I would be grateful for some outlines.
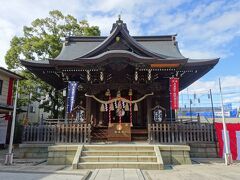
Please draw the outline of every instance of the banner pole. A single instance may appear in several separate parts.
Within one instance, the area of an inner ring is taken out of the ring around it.
[[[5,164],[8,165],[12,165],[13,163],[13,148],[14,132],[15,128],[16,116],[17,105],[18,93],[19,80],[17,80],[16,85],[16,89],[14,102],[14,106],[12,120],[11,128],[10,139],[9,145],[8,154],[6,154]]]
[[[221,86],[221,81],[219,77],[219,87],[220,91],[221,103],[222,121],[223,125],[224,143],[225,147],[225,152],[224,156],[225,160],[225,165],[229,165],[232,164],[232,156],[230,151],[229,150],[229,144],[227,136],[227,132],[225,120],[224,110],[223,101],[222,91]]]

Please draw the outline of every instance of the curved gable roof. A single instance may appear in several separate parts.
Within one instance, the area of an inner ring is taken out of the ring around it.
[[[118,20],[113,26],[111,33],[108,37],[104,36],[98,37],[79,37],[73,36],[67,37],[62,49],[61,53],[54,60],[71,60],[96,56],[107,50],[108,47],[114,44],[116,37],[121,35],[121,40],[125,41],[128,47],[130,46],[131,51],[135,53],[144,57],[153,57],[157,58],[166,59],[171,58],[169,59],[177,58],[181,59],[185,58],[180,52],[178,48],[177,43],[175,40],[176,35],[154,36],[130,36],[127,28],[125,23],[120,20]]]
[[[124,39],[128,44],[128,45],[132,47],[136,50],[140,51],[145,57],[152,57],[165,59],[168,58],[173,58],[170,56],[168,56],[161,54],[156,53],[149,50],[136,41],[135,39],[130,36],[127,29],[125,24],[120,20],[119,20],[114,24],[116,24],[114,29],[111,32],[110,36],[109,36],[100,44],[95,48],[89,52],[78,58],[88,58],[101,54],[104,49],[105,51],[110,44],[111,46],[112,41],[114,41],[118,35],[119,37],[120,33]],[[77,57],[76,59],[78,59]]]

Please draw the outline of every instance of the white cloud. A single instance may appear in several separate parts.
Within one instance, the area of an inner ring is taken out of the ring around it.
[[[1,1],[0,12],[1,12],[0,17],[0,26],[1,24],[0,33],[0,40],[1,44],[0,49],[0,65],[6,67],[4,60],[5,53],[9,48],[12,37],[16,35],[18,36],[22,34],[22,29],[24,25],[29,25],[34,19],[39,18],[46,17],[49,11],[56,9],[60,10],[64,13],[70,13],[76,16],[81,9],[79,5],[79,0],[69,0],[67,4],[65,0],[50,0],[52,1],[46,0],[37,1],[21,0],[8,0],[6,1]]]
[[[195,50],[187,49],[187,46],[185,50],[185,48],[181,48],[181,51],[184,56],[193,58],[194,59],[198,59],[200,57],[204,59],[213,58],[215,57],[216,58],[220,56],[223,57],[225,54],[224,53],[220,54],[216,52],[210,51],[199,50]]]
[[[0,19],[1,26],[0,31],[0,40],[1,44],[0,51],[0,63],[3,64],[3,59],[7,49],[9,48],[9,42],[14,35],[21,35],[23,25],[29,25],[35,18],[47,17],[49,10],[58,9],[64,13],[72,14],[80,19],[86,18],[91,25],[98,25],[103,35],[108,35],[110,31],[113,22],[115,22],[118,14],[122,13],[122,18],[127,24],[131,35],[144,35],[179,34],[178,39],[180,43],[180,48],[185,56],[192,58],[226,57],[231,55],[231,49],[227,46],[233,41],[240,36],[239,26],[240,28],[240,2],[237,0],[228,1],[224,0],[205,2],[186,0],[173,0],[163,1],[151,0],[147,1],[143,0],[105,0],[107,1],[97,0],[93,1],[87,0],[67,0],[50,0],[33,1],[27,0],[10,0],[6,1],[1,1],[0,12],[1,10]]]
[[[213,102],[215,106],[220,106],[221,104],[221,99],[219,85],[219,79],[216,79],[212,80],[206,80],[208,81],[199,80],[195,82],[190,86],[186,89],[182,90],[180,94],[185,97],[183,100],[180,97],[180,104],[185,104],[189,102],[188,96],[189,98],[189,95],[191,99],[194,99],[192,94],[196,94],[198,98],[200,98],[202,104],[194,104],[197,106],[210,106],[211,104],[210,99],[209,101],[208,96],[210,89],[211,89],[213,96]],[[232,103],[234,107],[240,107],[240,73],[239,75],[233,76],[229,76],[221,77],[221,83],[223,98],[223,102],[226,103]]]
[[[190,86],[188,88],[189,93],[195,93],[193,92],[200,93],[206,93],[210,89],[215,92],[219,92],[219,79],[214,79],[216,80],[211,80],[207,81],[199,80],[195,82]],[[223,93],[226,92],[239,92],[240,94],[240,75],[235,75],[237,76],[230,76],[220,77]],[[186,92],[186,88],[184,91]]]

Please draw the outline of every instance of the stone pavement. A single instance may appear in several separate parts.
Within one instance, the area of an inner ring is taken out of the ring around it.
[[[56,180],[79,180],[83,179],[84,176],[80,174],[56,174],[38,173],[12,173],[8,172],[4,173],[5,172],[0,172],[0,179],[3,180],[17,180],[15,179],[22,180]]]
[[[147,179],[151,180],[203,180],[239,180],[240,178],[240,163],[236,163],[232,165],[228,166],[224,165],[224,163],[222,163],[216,162],[218,163],[212,162],[210,163],[205,161],[205,163],[196,164],[192,165],[181,165],[172,167],[172,169],[160,171],[152,170],[143,171],[144,174]]]
[[[104,179],[111,180],[143,180],[145,179],[143,175],[141,170],[139,169],[98,169],[94,170],[89,179],[90,180],[106,180]]]

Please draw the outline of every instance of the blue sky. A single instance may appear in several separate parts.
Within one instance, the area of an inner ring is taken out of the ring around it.
[[[118,14],[122,14],[122,18],[127,24],[131,35],[155,35],[178,34],[177,39],[179,43],[179,47],[184,56],[192,58],[210,58],[221,57],[220,62],[212,71],[188,88],[190,93],[197,92],[197,93],[206,92],[211,88],[214,92],[218,93],[217,82],[221,76],[224,92],[239,92],[239,94],[230,97],[226,95],[225,101],[233,101],[240,104],[240,23],[240,0],[218,0],[214,1],[206,0],[116,0],[44,0],[1,0],[0,12],[0,40],[1,44],[0,49],[0,61],[1,65],[6,67],[4,63],[4,56],[9,46],[9,42],[14,35],[21,35],[23,25],[29,25],[34,18],[42,17],[46,17],[49,11],[56,9],[60,10],[66,14],[72,14],[80,20],[85,19],[89,21],[90,25],[98,25],[103,35],[108,35],[112,25],[112,23],[116,21]]]

